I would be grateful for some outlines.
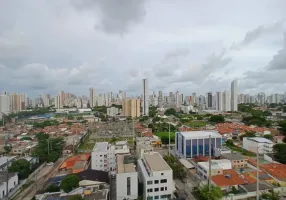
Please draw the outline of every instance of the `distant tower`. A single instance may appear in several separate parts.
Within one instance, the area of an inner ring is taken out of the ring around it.
[[[238,110],[237,101],[238,97],[237,96],[237,80],[235,80],[231,82],[231,111],[236,111]]]
[[[94,95],[95,97],[94,92],[94,88],[90,88],[90,106],[92,109],[95,105],[94,100]]]
[[[142,99],[142,115],[144,116],[148,116],[149,114],[149,104],[148,100],[149,102],[148,86],[148,81],[147,79],[143,79],[142,83],[143,83]]]

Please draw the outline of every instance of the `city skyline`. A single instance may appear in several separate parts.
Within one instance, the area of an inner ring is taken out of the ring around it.
[[[149,81],[149,91],[180,91],[184,93],[196,91],[204,94],[210,91],[222,91],[227,84],[236,78],[240,82],[240,88],[238,92],[252,94],[261,92],[272,93],[284,93],[285,83],[284,78],[280,75],[286,73],[285,68],[286,29],[285,24],[286,14],[283,10],[286,6],[284,0],[274,0],[270,2],[265,0],[241,1],[233,3],[226,0],[197,2],[193,1],[174,1],[167,0],[166,4],[145,0],[131,4],[118,5],[118,2],[105,1],[101,4],[95,1],[88,5],[84,0],[77,4],[72,0],[54,1],[18,1],[1,1],[0,8],[0,22],[0,91],[26,92],[31,96],[37,96],[44,93],[53,95],[62,90],[71,92],[77,95],[82,94],[88,95],[88,88],[95,87],[97,93],[115,91],[120,88],[130,94],[140,93],[142,79],[148,77]]]

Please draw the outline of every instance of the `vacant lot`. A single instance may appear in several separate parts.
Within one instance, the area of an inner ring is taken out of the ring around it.
[[[169,137],[169,132],[157,132],[153,134],[155,134],[155,135],[161,138],[164,137]],[[171,138],[175,138],[175,133],[173,132],[171,132],[170,135]]]

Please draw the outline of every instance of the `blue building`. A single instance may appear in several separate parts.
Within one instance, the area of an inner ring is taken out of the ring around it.
[[[176,153],[182,157],[187,158],[191,158],[197,156],[209,156],[209,151],[213,155],[216,148],[221,148],[222,144],[222,137],[218,132],[214,131],[192,131],[188,132],[176,132],[175,139],[175,149]],[[209,136],[211,136],[211,140],[210,141]]]

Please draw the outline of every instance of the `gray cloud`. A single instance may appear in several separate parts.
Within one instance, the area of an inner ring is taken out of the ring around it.
[[[286,70],[286,33],[284,33],[284,40],[283,49],[282,49],[279,51],[277,53],[270,62],[268,66],[268,69],[271,70]]]
[[[86,10],[94,12],[98,17],[98,12],[100,15],[99,24],[96,24],[95,27],[97,29],[101,29],[107,33],[116,34],[120,34],[122,35],[129,31],[130,27],[134,25],[143,21],[145,14],[145,10],[144,6],[145,0],[135,1],[123,0],[119,1],[109,0],[71,0],[72,5],[76,8],[80,10]]]

